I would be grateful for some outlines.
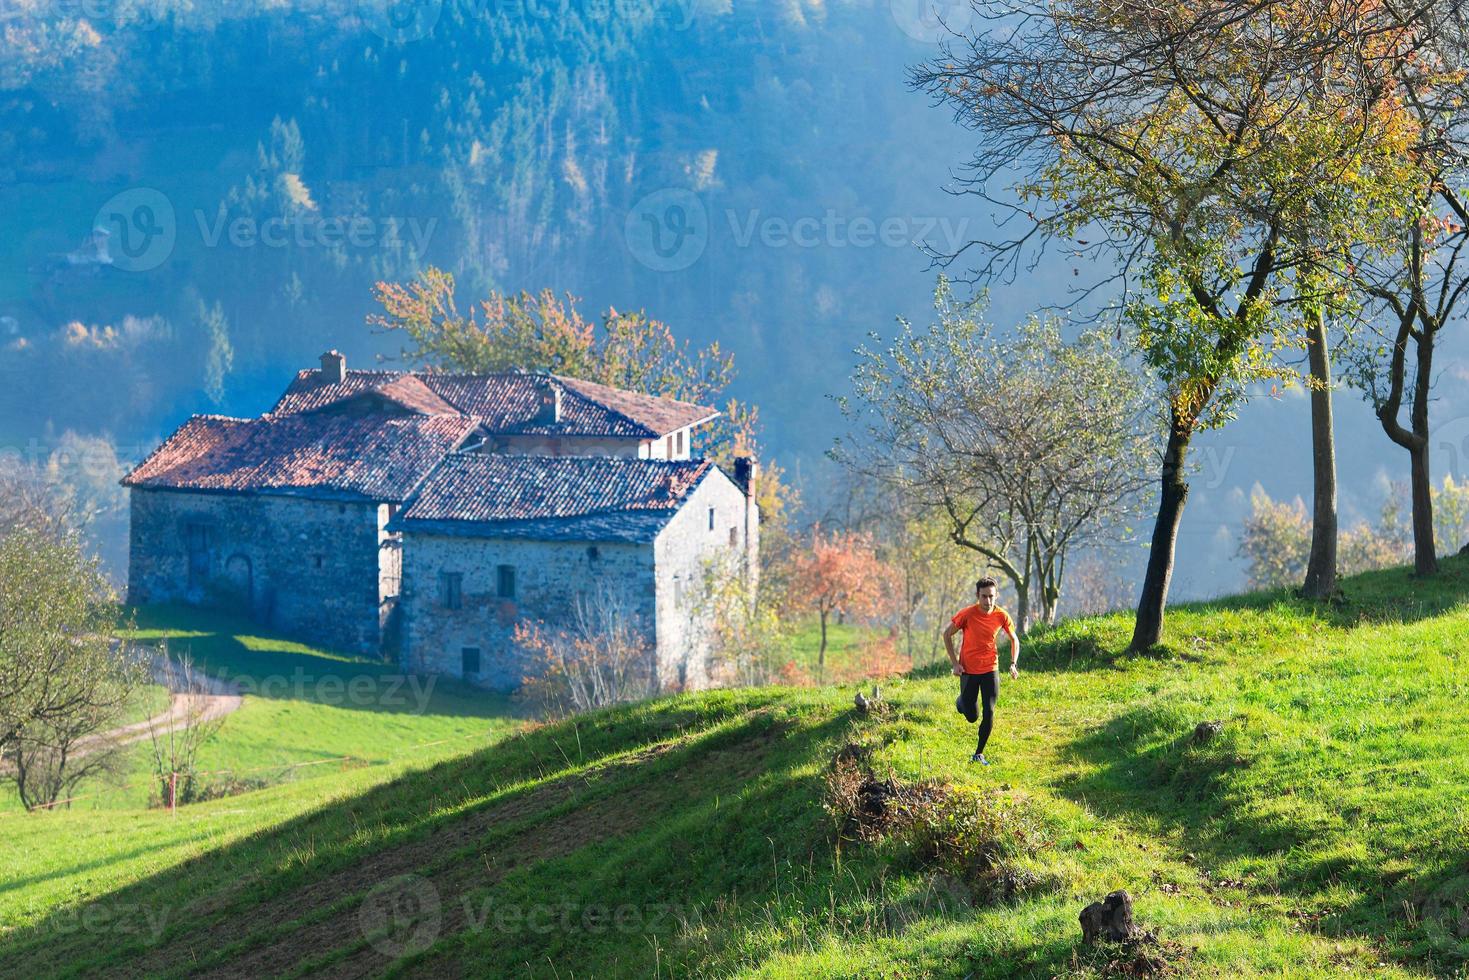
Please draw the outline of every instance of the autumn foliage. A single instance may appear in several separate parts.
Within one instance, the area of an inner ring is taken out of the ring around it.
[[[812,531],[808,545],[793,556],[790,572],[789,601],[795,611],[815,612],[822,628],[818,658],[818,673],[824,672],[828,625],[832,615],[868,618],[879,616],[891,608],[899,591],[896,587],[896,572],[879,558],[871,536],[860,532],[824,532],[818,524]]]

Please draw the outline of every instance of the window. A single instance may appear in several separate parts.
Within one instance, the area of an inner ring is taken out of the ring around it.
[[[516,579],[514,566],[501,564],[497,568],[497,593],[500,598],[515,598]]]
[[[586,554],[590,562],[596,562],[600,557],[599,547],[595,545],[592,545],[587,548]]]
[[[715,509],[711,507],[708,511],[708,529],[712,532],[715,528]]]
[[[665,458],[672,459],[673,457],[673,437],[670,433],[666,438]]]
[[[443,607],[450,609],[460,609],[462,604],[462,573],[456,572],[441,572],[439,576],[440,600]]]
[[[729,547],[735,547],[738,545],[738,528],[732,525],[729,529]]]
[[[465,647],[461,649],[462,674],[465,678],[476,676],[481,672],[481,652],[479,647]]]
[[[684,433],[681,429],[677,434],[677,452],[679,456],[683,455],[684,449]]]

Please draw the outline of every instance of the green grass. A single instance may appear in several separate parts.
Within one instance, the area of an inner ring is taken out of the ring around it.
[[[888,712],[858,719],[843,688],[718,691],[665,698],[520,732],[496,745],[383,781],[386,765],[281,787],[166,813],[0,815],[8,876],[0,886],[0,975],[348,974],[600,976],[980,977],[1101,975],[1107,956],[1079,947],[1078,910],[1119,886],[1131,890],[1140,922],[1161,932],[1181,976],[1464,976],[1469,944],[1459,933],[1469,910],[1469,721],[1463,709],[1469,681],[1461,651],[1469,647],[1469,560],[1452,559],[1431,583],[1389,570],[1348,580],[1346,603],[1326,610],[1276,593],[1172,609],[1166,647],[1140,658],[1122,655],[1131,627],[1124,615],[1068,623],[1029,640],[1020,681],[1004,681],[990,769],[967,765],[974,730],[953,713],[954,680],[934,672],[885,684]],[[1042,839],[1030,860],[1046,886],[991,905],[931,871],[900,841],[837,844],[823,781],[836,749],[853,739],[874,745],[873,768],[900,781],[933,780],[1030,808]],[[1223,720],[1223,732],[1201,745],[1189,737],[1200,720]]]
[[[177,605],[131,609],[136,628],[124,632],[130,640],[164,645],[175,660],[188,656],[203,673],[234,682],[244,695],[241,707],[225,719],[219,733],[202,748],[196,767],[209,773],[204,782],[234,778],[269,783],[319,779],[356,767],[382,765],[411,755],[422,762],[478,748],[522,722],[520,710],[507,696],[481,691],[444,677],[403,677],[393,665],[318,649],[262,631],[259,624],[215,612]],[[150,777],[150,747],[146,739],[128,748],[130,758],[120,780],[96,781],[79,786],[73,809],[133,810],[143,808],[156,793]],[[124,721],[141,721],[165,707],[164,689],[148,684],[128,709]],[[0,811],[20,808],[12,793],[0,799]]]
[[[828,672],[840,672],[850,667],[859,656],[865,642],[882,634],[878,630],[857,624],[828,622],[827,633],[826,668]],[[820,622],[813,618],[803,623],[791,639],[788,658],[813,678],[817,677],[820,646]]]

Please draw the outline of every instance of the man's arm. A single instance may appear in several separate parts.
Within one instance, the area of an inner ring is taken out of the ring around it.
[[[1020,652],[1020,643],[1016,631],[1012,628],[1007,628],[1006,631],[1010,638],[1011,658],[1010,675],[1014,678],[1018,677],[1018,660]]]
[[[943,633],[943,638],[948,656],[951,662],[953,672],[956,676],[962,674],[962,672],[957,655],[954,648],[953,639],[954,634],[958,632],[958,628],[951,622],[946,628]]]

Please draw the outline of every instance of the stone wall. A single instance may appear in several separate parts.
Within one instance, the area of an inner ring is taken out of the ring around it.
[[[130,494],[129,601],[135,603],[182,602],[244,609],[261,621],[310,643],[338,650],[374,654],[380,651],[384,574],[380,559],[386,539],[387,506],[372,503],[323,501],[298,497],[194,492],[132,488]]]
[[[658,586],[656,619],[660,686],[666,689],[701,688],[709,684],[709,656],[712,644],[712,624],[708,622],[704,601],[706,576],[716,561],[736,568],[746,556],[746,497],[739,487],[717,468],[703,481],[655,540],[655,561]]]
[[[552,625],[571,623],[577,598],[606,590],[651,628],[654,620],[653,545],[604,542],[549,542],[440,535],[410,531],[404,533],[402,594],[399,598],[405,671],[447,674],[495,690],[514,690],[528,669],[516,651],[513,636],[517,622],[536,619]],[[458,609],[446,607],[441,578],[445,574],[459,575]],[[514,597],[499,596],[500,565],[514,568]],[[479,650],[480,672],[464,675],[465,649]]]

